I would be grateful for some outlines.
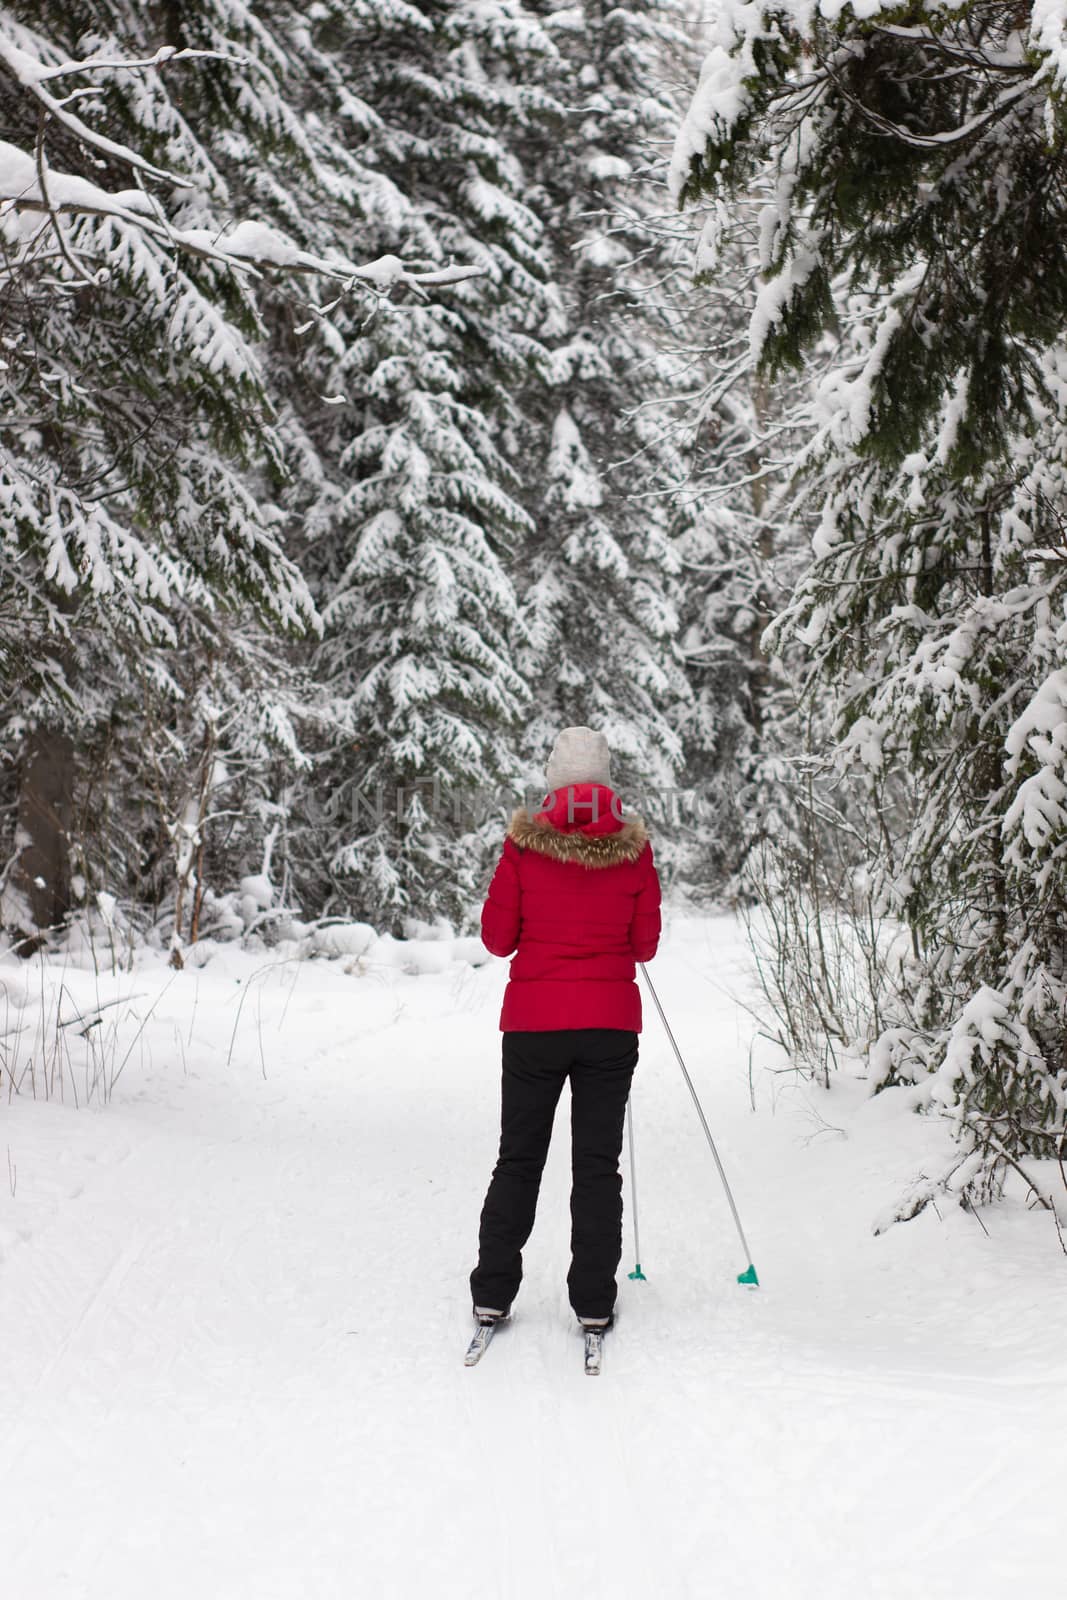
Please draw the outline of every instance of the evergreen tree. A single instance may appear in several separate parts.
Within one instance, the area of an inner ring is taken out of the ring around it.
[[[112,694],[126,673],[147,670],[154,653],[176,645],[186,609],[249,603],[282,627],[305,627],[313,612],[307,590],[241,475],[251,455],[272,453],[262,371],[254,350],[255,315],[235,263],[198,236],[183,242],[149,194],[155,184],[186,179],[206,166],[198,141],[151,139],[151,151],[127,143],[106,105],[117,93],[118,70],[70,68],[72,55],[116,59],[85,15],[61,37],[4,18],[1,53],[10,144],[6,154],[4,341],[7,426],[3,438],[5,566],[18,605],[7,687],[13,752],[23,768],[17,817],[27,843],[14,867],[14,916],[25,930],[61,921],[71,902],[70,830],[75,806],[75,741],[112,714]],[[63,94],[86,76],[105,80],[100,100],[61,105]]]
[[[685,401],[688,477],[677,498],[674,541],[680,564],[678,587],[682,650],[693,695],[680,722],[686,786],[699,798],[698,822],[685,865],[686,882],[697,893],[748,899],[751,859],[770,835],[781,835],[784,757],[796,741],[796,682],[789,663],[766,650],[765,631],[796,574],[803,529],[790,510],[786,462],[803,414],[795,381],[770,383],[756,372],[747,331],[758,271],[750,246],[752,205],[740,205],[728,219],[706,216],[690,294],[707,302],[702,317],[686,302],[689,337],[700,358],[701,378]],[[718,268],[704,266],[713,235]]]
[[[880,818],[869,837],[872,907],[908,928],[908,944],[882,997],[873,1076],[922,1081],[925,1103],[952,1105],[962,1136],[960,1181],[986,1188],[1025,1154],[1049,1154],[1062,1131],[1066,1104],[1062,880],[1057,872],[1063,776],[1059,677],[1063,646],[1064,384],[1067,273],[1063,260],[1065,121],[1057,84],[1064,42],[1051,13],[969,3],[844,11],[832,20],[806,7],[727,6],[679,144],[678,191],[683,199],[704,193],[725,203],[767,174],[775,185],[760,231],[765,278],[751,332],[766,372],[801,363],[826,332],[837,340],[833,363],[813,392],[813,434],[798,463],[802,511],[817,517],[813,560],[778,628],[802,643],[813,665],[814,693],[833,696],[837,769],[856,772],[856,793]]]
[[[330,281],[332,295],[408,279],[399,260],[362,266],[319,222],[312,195],[331,203],[351,175],[333,145],[309,137],[289,43],[302,21],[294,6],[204,5],[161,9],[91,3],[65,8],[25,6],[0,18],[0,75],[10,140],[3,152],[5,390],[3,538],[9,755],[23,772],[17,819],[30,844],[18,854],[7,913],[24,928],[61,921],[71,901],[70,828],[87,809],[77,793],[79,750],[95,772],[105,749],[122,762],[115,726],[125,719],[134,767],[146,692],[173,760],[189,760],[190,745],[167,721],[160,698],[177,708],[193,664],[235,652],[232,672],[204,671],[215,684],[243,685],[235,706],[247,715],[256,626],[299,633],[314,621],[314,603],[285,545],[286,442],[277,422],[265,349],[272,274],[289,286],[280,294],[293,321],[293,282]],[[273,699],[262,681],[260,733],[278,750],[293,749],[285,692],[275,666]],[[224,613],[244,614],[247,634],[236,636],[222,620]],[[192,747],[203,747],[207,725],[191,730]],[[122,887],[138,887],[135,858]]]
[[[765,788],[761,776],[765,728],[780,698],[758,640],[770,613],[769,567],[782,516],[773,464],[763,459],[768,434],[782,435],[772,387],[753,380],[750,361],[739,356],[743,302],[753,272],[742,243],[731,238],[731,270],[711,306],[693,289],[691,230],[670,208],[666,186],[669,143],[680,116],[674,83],[694,66],[684,0],[614,5],[588,0],[582,7],[546,6],[546,26],[559,45],[556,97],[569,110],[550,145],[535,145],[525,160],[538,181],[565,319],[553,342],[553,388],[530,399],[543,428],[529,437],[539,453],[525,473],[535,525],[526,602],[535,647],[524,653],[524,672],[539,685],[540,714],[530,721],[525,748],[533,775],[554,727],[567,720],[600,722],[611,731],[623,784],[681,785],[680,803],[662,803],[661,855],[689,887],[716,895],[729,890]]]
[[[542,250],[542,223],[526,203],[516,146],[546,100],[531,79],[551,43],[521,6],[503,0],[498,4],[336,7],[310,28],[310,48],[364,110],[352,142],[353,158],[373,168],[377,182],[357,196],[362,230],[383,250],[402,250],[430,262],[471,261],[481,271],[438,307],[404,303],[371,319],[335,319],[330,388],[348,399],[329,422],[300,415],[316,489],[306,509],[306,564],[327,628],[314,668],[333,708],[333,731],[317,749],[314,784],[326,794],[326,818],[315,830],[329,872],[317,885],[333,904],[401,927],[407,914],[466,916],[480,886],[490,844],[499,834],[499,803],[489,824],[478,800],[517,780],[513,737],[528,696],[513,661],[519,618],[510,567],[518,539],[530,531],[508,445],[524,426],[516,398],[530,370],[546,358],[538,334],[555,313]]]
[[[537,703],[523,745],[529,779],[537,780],[554,733],[561,724],[584,723],[603,728],[618,756],[618,781],[639,799],[644,785],[671,785],[680,775],[682,749],[676,723],[691,694],[680,657],[675,586],[680,564],[672,541],[672,497],[685,471],[667,406],[680,387],[681,325],[670,303],[656,292],[676,253],[677,239],[658,237],[652,223],[664,207],[665,139],[676,113],[666,85],[666,53],[684,42],[676,0],[613,5],[587,0],[580,6],[543,5],[540,10],[558,53],[546,63],[558,108],[525,144],[524,162],[543,214],[552,281],[558,286],[559,314],[545,334],[551,360],[523,401],[532,423],[523,451],[525,501],[536,529],[523,554],[521,582],[530,638],[520,657],[524,677],[537,685]]]

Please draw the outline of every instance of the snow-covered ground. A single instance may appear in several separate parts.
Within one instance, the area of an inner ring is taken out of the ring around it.
[[[355,1600],[482,1600],[747,1600],[983,1600],[1012,1590],[1037,1600],[1063,1595],[1062,1503],[1067,1451],[1066,1265],[1049,1218],[1013,1200],[977,1218],[952,1208],[872,1236],[871,1219],[948,1146],[943,1126],[908,1114],[899,1090],[868,1101],[861,1083],[843,1078],[827,1093],[757,1063],[750,1083],[744,952],[731,921],[675,918],[652,970],[732,1176],[763,1284],[755,1293],[734,1285],[743,1259],[692,1106],[650,1004],[634,1095],[644,1283],[624,1282],[601,1379],[586,1379],[564,1289],[567,1244],[565,1101],[514,1319],[476,1370],[461,1365],[470,1322],[467,1287],[479,1209],[495,1151],[501,962],[407,975],[395,965],[352,971],[344,960],[281,963],[229,949],[177,976],[154,964],[113,979],[66,971],[63,1017],[124,996],[95,1029],[97,1068],[118,1076],[109,1099],[85,1097],[85,1043],[64,1029],[64,1102],[23,1094],[0,1105],[0,1586],[9,1600]],[[0,979],[15,995],[4,1033],[59,976],[2,963]]]

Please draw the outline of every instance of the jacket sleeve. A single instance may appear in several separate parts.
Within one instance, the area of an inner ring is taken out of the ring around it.
[[[645,872],[636,900],[629,932],[630,947],[637,962],[646,962],[652,959],[657,950],[661,929],[661,918],[660,914],[661,894],[660,884],[652,853],[652,846],[648,845],[645,851]]]
[[[521,918],[521,888],[518,869],[518,848],[512,840],[506,838],[502,855],[494,873],[481,914],[481,934],[483,943],[492,955],[509,956],[517,948]]]

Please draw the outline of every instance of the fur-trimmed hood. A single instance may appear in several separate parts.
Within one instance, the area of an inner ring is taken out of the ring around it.
[[[624,818],[621,827],[613,833],[593,834],[577,830],[564,832],[547,822],[542,822],[530,816],[526,807],[514,810],[506,835],[521,849],[530,849],[563,862],[575,862],[588,867],[604,867],[637,860],[648,842],[648,834],[643,819],[633,816]]]

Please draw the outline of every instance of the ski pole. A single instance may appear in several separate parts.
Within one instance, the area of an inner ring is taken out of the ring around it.
[[[639,963],[641,970],[669,1039],[680,1068],[691,1095],[723,1185],[742,1245],[749,1264],[745,1271],[737,1275],[737,1282],[750,1286],[758,1286],[759,1281],[742,1225],[738,1209],[701,1104],[658,996],[644,963]]]
[[[628,1274],[629,1279],[647,1281],[641,1267],[641,1255],[639,1241],[636,1180],[633,1126],[632,1101],[628,1096],[626,1107],[626,1116],[628,1135],[635,1256],[635,1269]]]

